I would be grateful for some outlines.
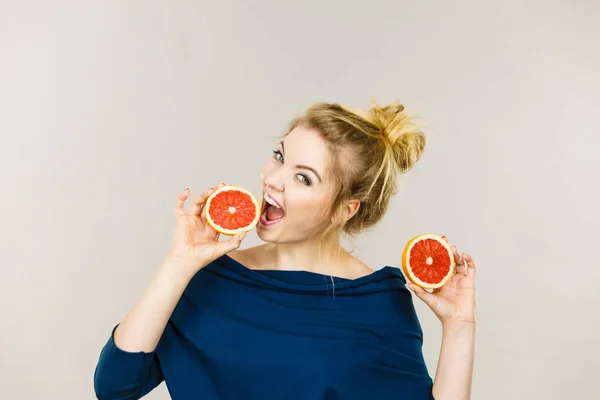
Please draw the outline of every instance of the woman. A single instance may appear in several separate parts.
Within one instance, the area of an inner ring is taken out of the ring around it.
[[[341,234],[353,235],[375,225],[383,217],[394,189],[396,172],[405,173],[416,163],[425,146],[425,138],[399,103],[380,108],[375,102],[367,114],[335,104],[318,103],[309,108],[293,122],[261,172],[264,211],[255,231],[266,244],[238,251],[245,233],[219,243],[218,235],[205,221],[203,206],[213,187],[195,198],[188,214],[183,207],[191,192],[187,188],[175,203],[176,227],[170,251],[145,292],[112,333],[102,351],[95,373],[95,388],[98,399],[139,399],[164,380],[173,399],[470,399],[475,325],[475,266],[472,258],[452,247],[458,268],[454,278],[434,294],[407,283],[398,269],[387,266],[374,271],[340,246]],[[422,353],[422,333],[408,287],[439,317],[443,327],[442,345],[434,381],[427,372]]]

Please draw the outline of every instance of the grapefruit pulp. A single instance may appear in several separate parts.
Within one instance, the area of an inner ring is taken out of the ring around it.
[[[455,269],[455,262],[451,247],[442,237],[431,234],[421,234],[412,238],[405,246],[402,256],[402,269],[404,273],[411,282],[425,289],[436,289],[441,287],[453,276]]]
[[[240,232],[249,231],[255,227],[259,220],[260,214],[260,205],[256,197],[248,189],[233,185],[226,185],[215,190],[208,198],[205,205],[207,222],[218,232],[226,235],[233,236]]]

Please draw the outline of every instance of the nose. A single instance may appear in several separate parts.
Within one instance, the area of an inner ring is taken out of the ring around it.
[[[284,180],[282,174],[277,170],[275,171],[271,171],[266,173],[261,176],[265,185],[271,188],[281,192],[284,190]]]

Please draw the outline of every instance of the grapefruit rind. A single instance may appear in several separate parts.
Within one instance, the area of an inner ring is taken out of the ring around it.
[[[402,269],[404,273],[411,282],[425,289],[437,289],[442,287],[454,275],[455,267],[455,262],[451,247],[444,239],[437,235],[431,234],[419,234],[408,241],[402,253]],[[450,260],[450,267],[446,276],[438,283],[430,283],[421,281],[418,277],[416,277],[409,266],[409,256],[414,245],[424,239],[432,239],[438,241],[448,252]]]
[[[218,232],[225,235],[232,236],[240,232],[252,230],[257,224],[260,218],[260,213],[261,207],[255,195],[247,189],[234,185],[226,185],[214,191],[208,198],[205,205],[206,211],[206,219],[209,225]],[[235,229],[226,229],[215,222],[210,215],[210,208],[212,200],[220,193],[225,191],[239,191],[249,196],[255,207],[255,216],[251,223],[245,226]]]

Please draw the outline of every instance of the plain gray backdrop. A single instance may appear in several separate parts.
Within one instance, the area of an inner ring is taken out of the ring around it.
[[[445,235],[462,251],[471,253],[478,264],[478,320],[473,400],[598,398],[600,317],[598,245],[600,166],[596,155],[600,146],[600,3],[594,0],[508,1],[135,1],[0,1],[0,163],[1,167],[0,390],[1,399],[93,399],[93,373],[100,351],[110,333],[145,288],[168,250],[174,223],[172,203],[185,187],[192,188],[192,196],[222,181],[245,186],[260,194],[260,170],[290,119],[314,101],[334,101],[365,109],[373,99],[383,104],[398,100],[427,124],[428,145],[422,159],[411,172],[399,178],[399,189],[382,224],[359,238],[357,255],[377,270],[385,265],[399,266],[402,246],[415,234],[426,232]],[[424,352],[430,373],[434,375],[441,339],[440,324],[431,311],[415,298],[425,335]],[[168,399],[164,383],[146,398]],[[260,243],[253,232],[245,239],[244,248]]]

